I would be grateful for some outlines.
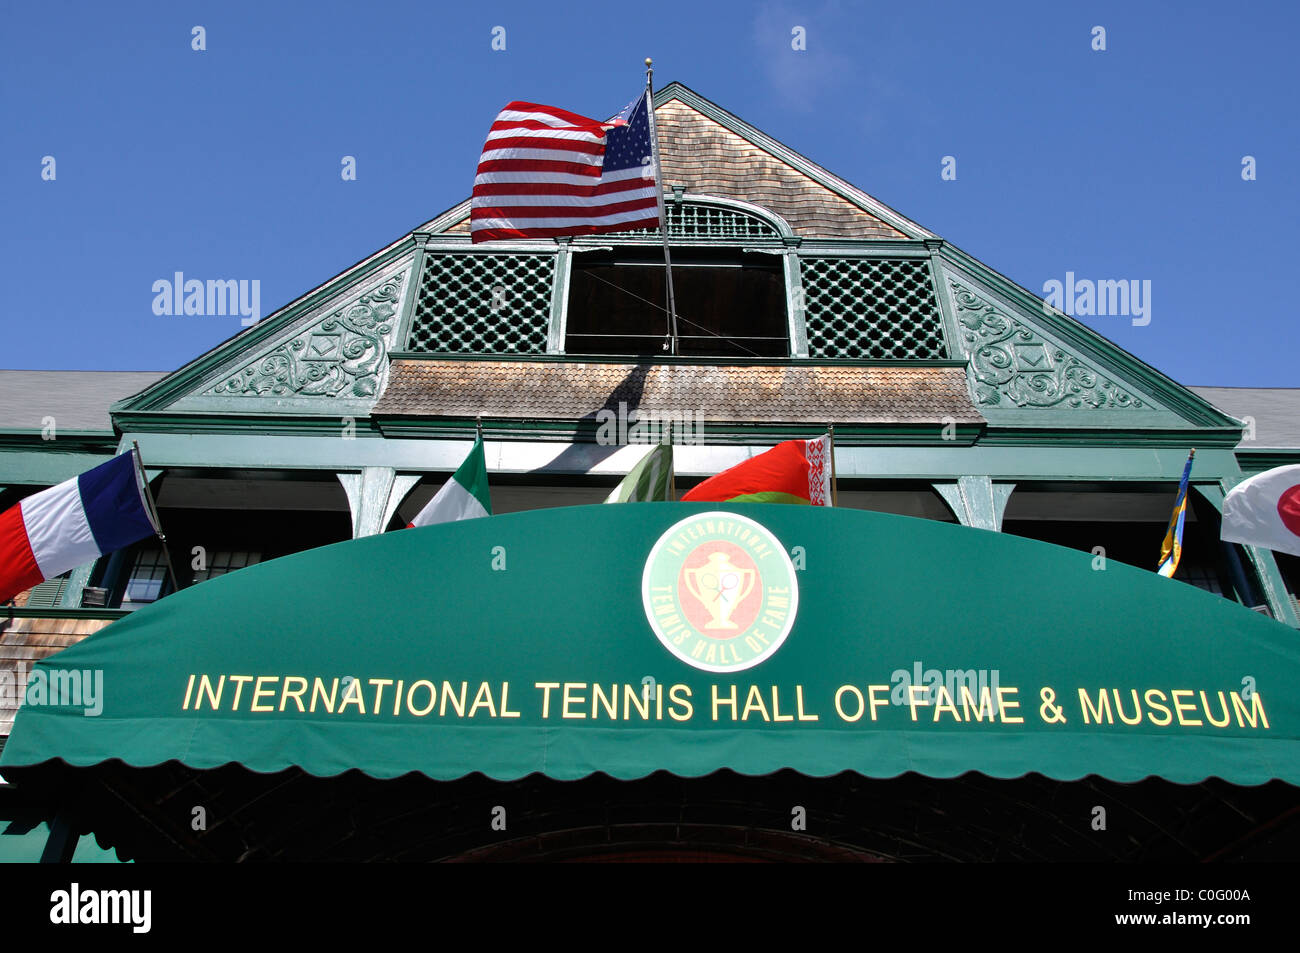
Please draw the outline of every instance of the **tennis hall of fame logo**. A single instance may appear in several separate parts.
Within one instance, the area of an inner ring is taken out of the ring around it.
[[[776,652],[791,631],[798,607],[798,588],[793,565],[782,544],[768,529],[751,519],[727,512],[706,512],[681,521],[669,528],[652,547],[645,566],[642,587],[644,608],[651,627],[664,646],[680,660],[695,668],[716,673],[737,672],[756,666]]]

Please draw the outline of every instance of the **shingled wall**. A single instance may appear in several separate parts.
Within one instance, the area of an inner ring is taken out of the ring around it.
[[[16,618],[0,636],[0,737],[7,736],[10,732],[28,676],[35,663],[79,641],[110,624],[111,619],[78,619]]]

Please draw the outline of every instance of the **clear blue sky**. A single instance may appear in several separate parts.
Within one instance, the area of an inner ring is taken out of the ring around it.
[[[602,118],[622,107],[643,83],[642,58],[656,58],[656,86],[677,79],[1039,294],[1049,278],[1150,280],[1151,323],[1135,328],[1128,317],[1086,317],[1095,329],[1183,384],[1298,387],[1295,249],[1300,213],[1297,4],[1074,2],[653,3],[229,2],[128,2],[118,3],[9,2],[0,16],[0,207],[6,299],[0,368],[172,370],[239,330],[238,318],[155,316],[152,283],[180,270],[190,277],[259,279],[264,316],[467,196],[486,129],[504,102],[526,98]],[[357,157],[357,181],[339,177],[343,155]],[[206,27],[206,52],[190,49],[194,25]],[[1256,157],[1257,180],[1242,181],[1242,156]],[[1092,51],[1092,27],[1106,28],[1106,52]],[[957,159],[956,181],[940,179],[945,155]],[[42,156],[55,157],[56,180],[42,181]],[[806,51],[790,49],[794,26],[805,27]],[[505,27],[506,51],[491,50],[495,26]]]

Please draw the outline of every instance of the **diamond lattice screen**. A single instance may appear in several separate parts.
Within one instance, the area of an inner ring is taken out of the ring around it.
[[[773,239],[780,238],[778,231],[769,223],[760,218],[729,208],[701,204],[669,202],[666,208],[668,218],[670,238],[701,240]],[[661,240],[658,229],[642,229],[619,234],[640,237],[651,237]]]
[[[417,352],[484,353],[544,353],[547,346],[555,262],[552,255],[450,254],[428,256],[420,279],[407,347]]]
[[[941,359],[948,356],[927,260],[908,259],[802,258],[800,264],[806,311],[806,327],[810,358],[903,359]]]

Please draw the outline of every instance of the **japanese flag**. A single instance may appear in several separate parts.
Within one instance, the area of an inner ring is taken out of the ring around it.
[[[1221,537],[1225,541],[1261,546],[1279,552],[1300,556],[1300,464],[1275,468],[1256,475],[1242,482],[1229,492],[1224,502]]]

